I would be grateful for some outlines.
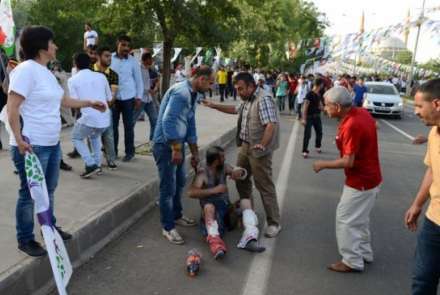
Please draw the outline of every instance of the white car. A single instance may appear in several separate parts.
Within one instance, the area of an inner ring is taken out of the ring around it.
[[[368,110],[372,114],[383,115],[387,115],[396,117],[400,119],[403,113],[403,101],[398,91],[393,84],[386,82],[366,82],[365,85],[367,87],[367,91],[366,96],[363,103],[363,107]]]

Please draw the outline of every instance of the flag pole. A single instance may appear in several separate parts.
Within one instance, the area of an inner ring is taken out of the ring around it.
[[[423,4],[421,14],[418,20],[417,21],[417,28],[418,26],[416,40],[413,54],[407,83],[406,92],[406,96],[410,96],[412,88],[412,83],[413,81],[415,61],[418,45],[420,35],[421,27],[424,21],[425,0],[423,0]]]

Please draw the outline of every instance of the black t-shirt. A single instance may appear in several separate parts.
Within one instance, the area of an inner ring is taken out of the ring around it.
[[[320,114],[321,110],[320,109],[320,104],[322,101],[322,97],[314,92],[313,91],[309,91],[311,92],[308,92],[305,98],[305,100],[309,101],[309,103],[307,115],[309,115]]]

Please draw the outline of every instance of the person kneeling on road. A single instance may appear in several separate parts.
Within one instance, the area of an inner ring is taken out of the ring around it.
[[[234,168],[225,163],[224,150],[220,147],[216,146],[208,149],[206,156],[206,167],[197,169],[195,179],[190,188],[188,193],[189,197],[199,199],[202,210],[202,219],[201,226],[203,235],[206,236],[210,249],[215,259],[221,258],[226,254],[227,248],[222,238],[225,232],[228,215],[228,209],[230,206],[230,202],[226,182],[227,175],[233,180],[236,180],[245,177],[248,172],[242,168]],[[264,251],[264,248],[258,246],[257,241],[259,232],[258,227],[258,220],[249,203],[243,212],[243,223],[245,230],[238,247],[252,251],[259,252]]]

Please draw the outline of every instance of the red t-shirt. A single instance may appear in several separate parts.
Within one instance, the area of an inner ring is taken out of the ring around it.
[[[295,79],[293,79],[288,82],[289,86],[289,91],[291,95],[292,93],[292,96],[295,92],[298,85],[298,81]]]
[[[338,129],[338,133],[336,139],[336,144],[340,152],[341,157],[355,154],[354,167],[344,169],[346,177],[346,185],[358,190],[368,190],[377,187],[382,181],[379,158],[378,145],[378,141],[375,121],[366,109],[359,108],[352,108],[347,115],[341,122]]]

